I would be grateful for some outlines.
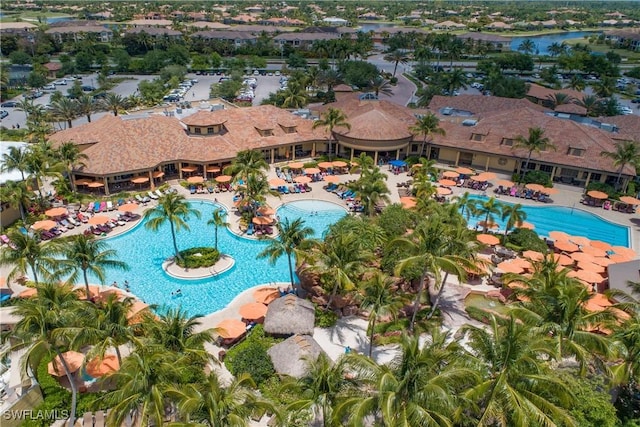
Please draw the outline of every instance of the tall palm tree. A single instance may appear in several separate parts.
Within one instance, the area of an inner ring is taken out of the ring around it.
[[[374,169],[376,166],[374,162],[374,159],[363,152],[351,162],[351,167],[349,172],[352,174],[357,173],[363,173],[363,171],[368,171]]]
[[[463,215],[468,222],[471,216],[477,216],[477,211],[478,199],[472,198],[470,192],[466,192],[459,196],[454,196],[453,201],[459,208],[461,215]]]
[[[174,251],[174,255],[178,260],[182,259],[177,245],[176,232],[182,230],[190,230],[186,220],[192,215],[198,218],[200,217],[200,212],[189,205],[184,196],[176,193],[170,193],[160,198],[157,206],[144,212],[144,217],[147,221],[145,227],[153,231],[157,231],[163,225],[168,222],[170,226],[172,240]]]
[[[527,219],[527,214],[524,210],[521,204],[510,204],[506,203],[501,205],[501,217],[503,221],[507,220],[506,221],[504,236],[505,241],[507,234],[514,226],[521,226],[523,222]]]
[[[386,53],[383,59],[388,62],[394,63],[393,77],[395,77],[398,66],[399,63],[406,64],[410,59],[408,55],[404,51],[399,49],[395,49]]]
[[[467,89],[468,79],[465,72],[463,68],[459,67],[455,67],[450,72],[444,73],[443,80],[444,86],[447,91],[447,96],[453,96],[455,91],[461,88]]]
[[[554,109],[561,105],[569,104],[574,102],[575,100],[572,96],[561,92],[555,92],[554,94],[550,94],[546,97],[552,104],[552,108]]]
[[[300,217],[292,221],[287,218],[276,223],[276,227],[279,235],[275,238],[268,237],[270,244],[262,251],[258,254],[258,258],[269,258],[270,263],[274,265],[281,256],[285,255],[287,256],[291,285],[294,289],[296,287],[294,279],[294,263],[292,257],[296,253],[299,248],[308,247],[311,242],[308,238],[313,235],[314,231],[311,227],[307,227],[304,220]]]
[[[586,109],[587,116],[593,116],[597,115],[597,111],[600,104],[600,100],[597,96],[593,95],[584,95],[582,99],[573,101],[578,105]]]
[[[619,185],[624,168],[628,165],[631,165],[636,171],[640,169],[640,147],[638,142],[630,141],[620,141],[615,144],[615,150],[611,152],[603,151],[599,154],[612,160],[614,166],[619,168],[616,183]]]
[[[11,206],[18,209],[23,223],[26,223],[26,209],[31,205],[33,192],[28,190],[26,182],[22,181],[17,182],[15,181],[7,181],[0,189],[0,198]]]
[[[101,102],[101,105],[105,110],[113,112],[114,116],[118,116],[119,109],[120,110],[128,108],[128,104],[126,98],[125,98],[118,94],[109,92],[106,96]]]
[[[269,165],[261,152],[257,150],[244,150],[238,152],[231,164],[224,171],[226,174],[234,176],[234,180],[236,181],[247,178],[251,174],[259,173],[264,175],[264,172],[269,170]]]
[[[25,181],[25,173],[28,169],[28,157],[29,155],[28,150],[22,147],[14,146],[10,146],[7,151],[2,154],[1,169],[2,171],[11,172],[17,170],[21,173],[22,181]]]
[[[212,218],[207,221],[207,225],[214,225],[214,246],[217,251],[218,249],[218,229],[221,227],[226,227],[230,225],[226,220],[227,212],[223,209],[215,209],[212,213]]]
[[[544,129],[537,127],[528,129],[528,138],[521,135],[516,138],[516,141],[513,147],[516,148],[523,148],[527,150],[528,154],[526,162],[521,174],[523,175],[528,169],[531,157],[534,152],[538,154],[549,149],[555,150],[557,148],[548,138],[544,136]]]
[[[258,208],[266,203],[266,196],[269,195],[280,198],[281,194],[270,186],[266,175],[261,172],[257,172],[255,173],[250,173],[246,178],[245,184],[243,189],[244,197],[238,206],[241,209],[245,209],[250,212],[252,217],[256,215]]]
[[[281,94],[283,98],[282,107],[285,108],[301,108],[308,104],[308,99],[306,91],[300,84],[296,83],[290,82],[286,89],[282,90]]]
[[[521,42],[517,49],[517,50],[522,52],[526,54],[532,54],[535,50],[536,49],[535,44],[531,39],[525,39],[525,40]]]
[[[369,313],[368,318],[369,342],[370,340],[369,351],[369,357],[372,357],[372,353],[376,323],[379,317],[391,315],[395,317],[398,311],[402,306],[403,300],[397,296],[395,292],[392,288],[393,280],[381,272],[376,272],[376,274],[363,284],[360,308]]]
[[[499,215],[501,213],[502,205],[495,197],[491,197],[491,198],[483,202],[477,203],[476,214],[479,218],[484,216],[484,223],[483,230],[486,232],[490,225],[495,222],[495,215]]]
[[[69,342],[64,339],[64,330],[69,327],[75,326],[82,321],[77,316],[80,307],[76,295],[72,290],[70,286],[51,283],[45,283],[37,286],[37,296],[16,301],[14,312],[20,319],[14,327],[12,335],[12,351],[27,349],[21,361],[22,370],[21,375],[27,374],[26,367],[30,367],[34,373],[44,357],[56,355],[60,361],[70,386],[72,394],[69,417],[70,425],[74,425],[76,414],[77,390],[76,382],[66,360],[61,354],[68,349]]]
[[[333,129],[336,127],[343,127],[349,130],[351,129],[351,125],[347,121],[347,117],[341,110],[329,107],[327,111],[321,115],[319,120],[314,121],[312,128],[315,129],[319,127],[324,127],[328,132],[328,156],[330,162],[331,160],[332,152],[331,141],[333,137]]]
[[[26,275],[30,269],[34,283],[38,286],[41,275],[47,279],[52,268],[56,263],[55,255],[56,251],[51,242],[40,243],[38,236],[32,233],[24,234],[18,231],[7,234],[13,245],[6,248],[0,252],[0,266],[6,266],[13,267],[7,278],[8,282],[19,275]]]
[[[483,379],[476,385],[462,394],[478,409],[473,411],[474,419],[473,423],[478,426],[501,426],[542,424],[551,426],[556,425],[576,426],[575,422],[569,413],[574,398],[564,383],[556,377],[542,359],[554,359],[557,355],[550,337],[544,334],[533,333],[528,326],[520,323],[512,315],[509,319],[501,320],[491,315],[491,323],[488,328],[465,325],[460,330],[460,335],[469,338],[469,352],[483,372]],[[460,420],[469,418],[469,414],[460,406],[456,415]],[[560,404],[556,404],[547,399],[552,394]]]
[[[431,181],[433,182],[438,175],[439,171],[436,160],[428,159],[425,157],[420,157],[417,163],[412,166],[414,170],[414,176],[418,179],[423,179]]]
[[[68,128],[72,128],[72,120],[76,119],[78,115],[78,106],[76,101],[65,97],[63,97],[58,100],[51,102],[51,115],[55,120],[66,121]]]
[[[369,81],[368,85],[366,90],[370,92],[374,92],[376,97],[381,93],[388,96],[393,96],[393,91],[389,82],[389,81],[380,75],[376,76],[376,77]]]
[[[614,384],[626,385],[630,383],[640,383],[640,338],[640,311],[632,311],[630,315],[614,332],[612,337],[613,341],[621,347],[621,359],[612,369]]]
[[[443,136],[447,133],[439,125],[439,118],[430,112],[418,118],[415,125],[410,128],[410,131],[423,136],[423,139],[419,156],[423,155],[427,141],[432,139],[432,135],[439,135]],[[427,158],[431,157],[429,152],[427,152]]]
[[[85,167],[83,160],[87,160],[88,156],[80,151],[79,146],[72,142],[66,142],[61,144],[56,151],[56,156],[59,161],[62,162],[66,169],[67,176],[73,192],[76,192],[76,186],[72,174],[74,167]]]
[[[584,80],[581,76],[576,74],[576,75],[571,76],[571,78],[567,86],[569,88],[578,91],[582,92],[585,88],[586,84]]]
[[[92,114],[96,111],[96,104],[92,96],[85,94],[81,95],[76,101],[77,111],[79,115],[84,115],[89,123],[91,123],[91,118]]]
[[[232,380],[230,384],[223,386],[216,372],[211,372],[204,382],[189,384],[179,387],[169,387],[167,393],[177,400],[180,416],[185,422],[171,422],[170,426],[180,427],[184,426],[203,427],[248,427],[252,415],[258,410],[268,410],[273,412],[275,408],[271,403],[257,395],[253,390],[255,386],[250,376],[245,373]]]
[[[77,282],[81,273],[85,285],[86,299],[90,301],[91,297],[89,289],[89,281],[88,274],[90,273],[98,279],[102,285],[105,281],[105,269],[110,269],[127,270],[128,267],[126,263],[115,258],[118,253],[113,249],[109,249],[108,244],[102,240],[96,240],[93,235],[88,235],[80,234],[55,242],[59,252],[63,256],[58,264],[56,273],[63,277],[68,276],[67,282],[73,284]]]
[[[373,169],[364,170],[359,179],[354,182],[347,184],[348,188],[354,191],[360,198],[360,202],[363,208],[363,213],[369,216],[374,215],[380,203],[390,203],[390,199],[388,195],[390,192],[385,182],[387,176],[377,168]]]

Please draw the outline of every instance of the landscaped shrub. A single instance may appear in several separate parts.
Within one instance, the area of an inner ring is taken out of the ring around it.
[[[549,174],[543,171],[537,170],[532,171],[528,171],[524,176],[521,182],[526,184],[533,183],[542,185],[546,187],[552,187],[552,182]]]
[[[212,266],[216,264],[220,258],[220,252],[214,248],[206,247],[197,247],[181,251],[180,254],[183,259],[176,259],[177,265],[183,268],[203,268]]]
[[[281,340],[265,336],[264,331],[261,325],[256,325],[244,341],[229,350],[226,354],[224,362],[231,373],[236,377],[243,373],[248,373],[258,386],[276,373],[267,351],[270,347]]]
[[[611,197],[618,197],[620,194],[616,191],[614,187],[608,184],[600,182],[590,182],[587,187],[587,191],[593,191],[591,190],[599,191],[603,192],[607,194]]]
[[[315,326],[323,328],[327,328],[335,326],[337,322],[338,318],[337,314],[330,310],[326,310],[322,307],[316,305],[315,316]]]
[[[507,236],[507,242],[506,246],[516,250],[531,250],[544,253],[547,252],[548,248],[545,241],[540,238],[535,231],[522,228],[517,228]]]

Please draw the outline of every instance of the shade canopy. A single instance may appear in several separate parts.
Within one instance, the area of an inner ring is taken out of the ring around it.
[[[182,171],[185,172],[189,173],[194,172],[198,169],[197,168],[196,166],[184,166],[183,168],[182,166]]]
[[[480,242],[484,244],[493,246],[499,244],[500,241],[499,238],[493,235],[489,234],[480,234],[476,236],[476,239]]]
[[[333,167],[333,163],[331,162],[322,162],[318,163],[318,165],[319,168],[328,169]]]
[[[517,262],[514,262],[514,260],[509,260],[499,263],[496,267],[505,273],[512,273],[519,274],[525,271],[525,266]]]
[[[136,210],[139,206],[135,203],[127,203],[118,207],[118,211],[123,212],[132,212]]]
[[[313,180],[310,177],[306,176],[298,176],[294,178],[293,177],[294,182],[299,183],[309,183]]]
[[[211,173],[217,173],[221,171],[221,168],[217,166],[207,166],[206,168],[206,172]]]
[[[531,230],[535,229],[535,225],[529,222],[523,221],[523,222],[516,224],[516,228],[519,228]]]
[[[590,190],[592,191],[587,192],[587,195],[595,199],[606,199],[609,197],[607,193],[600,191],[594,190]]]
[[[610,250],[612,249],[612,245],[609,243],[602,241],[597,240],[593,240],[590,242],[590,246],[593,247],[605,250],[606,251]]]
[[[232,180],[232,177],[228,175],[221,175],[217,177],[215,177],[215,181],[220,183],[224,183],[229,182]]]
[[[586,237],[582,236],[570,236],[568,240],[573,243],[580,246],[590,246],[591,240]]]
[[[482,220],[484,221],[480,221],[476,224],[480,227],[485,228],[498,228],[499,226],[500,225],[496,223],[491,221],[486,221]]]
[[[591,246],[582,246],[581,251],[584,253],[589,254],[595,257],[604,257],[608,254],[606,250]]]
[[[569,235],[568,233],[560,231],[552,231],[548,233],[548,237],[551,239],[556,240],[568,240],[570,236]]]
[[[448,187],[456,186],[456,181],[455,181],[448,179],[440,179],[437,184]]]
[[[80,179],[75,180],[75,184],[78,185],[85,186],[92,182],[92,180],[84,178]]]
[[[219,323],[216,327],[216,331],[222,338],[227,339],[235,339],[243,335],[246,331],[246,327],[245,323],[240,320],[236,319],[225,319]]]
[[[127,314],[127,318],[129,321],[129,323],[136,323],[140,321],[142,313],[149,308],[149,305],[141,301],[136,300],[132,305],[129,310]]]
[[[289,294],[284,297],[278,298],[269,305],[265,318],[264,325],[264,330],[268,333],[281,335],[304,334],[313,335],[315,318],[315,307],[310,301],[300,298],[293,294]]]
[[[97,357],[88,362],[85,368],[87,373],[91,376],[95,378],[103,377],[119,370],[120,366],[116,355],[112,354],[106,354],[103,358]]]
[[[267,307],[264,303],[253,302],[244,305],[239,308],[239,313],[244,319],[251,320],[256,320],[264,317],[267,311]]]
[[[90,188],[97,188],[104,187],[104,183],[102,182],[94,181],[89,183],[86,185]]]
[[[572,277],[583,281],[592,284],[598,284],[605,280],[600,274],[591,271],[585,270],[579,270],[577,271],[572,271],[567,274],[568,277]]]
[[[457,178],[461,175],[460,174],[454,171],[446,171],[441,175],[445,178]]]
[[[578,245],[575,244],[567,240],[559,240],[554,243],[554,247],[562,251],[569,252],[575,252],[579,250]]]
[[[81,367],[84,361],[85,354],[74,351],[68,351],[61,354],[65,364],[71,373],[78,371]],[[61,376],[65,375],[65,369],[60,356],[57,356],[47,365],[49,374],[55,376]]]
[[[474,173],[475,172],[471,169],[463,167],[459,167],[455,169],[456,172],[462,175],[470,175]]]
[[[37,295],[38,292],[37,288],[29,288],[19,293],[18,296],[20,298],[29,298]]]
[[[192,183],[202,183],[204,182],[204,178],[201,176],[192,176],[187,179],[187,182]]]
[[[528,183],[530,184],[526,184],[525,187],[526,188],[533,191],[537,191],[539,192],[544,190],[545,188],[544,186],[539,184],[533,183]]]
[[[252,222],[257,225],[271,225],[274,221],[272,218],[263,216],[256,216],[252,218]]]
[[[614,260],[604,257],[594,257],[593,263],[606,267],[609,265],[614,263]]]
[[[316,174],[321,172],[319,168],[308,168],[304,169],[304,171],[305,174],[309,174],[311,175]]]
[[[280,296],[278,289],[268,287],[264,287],[260,288],[253,292],[253,297],[256,302],[268,305],[269,304]]]
[[[631,259],[635,259],[637,256],[636,252],[633,249],[621,246],[613,246],[612,249],[615,254],[622,255],[626,257]]]
[[[347,165],[347,163],[343,161],[333,161],[332,164],[335,167],[346,167]]]
[[[415,197],[400,197],[400,201],[402,205],[402,207],[408,209],[416,207],[417,201]]]
[[[300,162],[291,162],[293,163],[289,163],[287,166],[292,169],[300,169],[304,167],[304,163]]]
[[[69,212],[68,211],[67,209],[63,207],[55,207],[57,208],[52,208],[45,211],[45,215],[49,217],[55,217],[65,215]]]
[[[325,181],[331,183],[336,183],[340,181],[341,180],[339,176],[335,175],[328,175],[323,178],[324,180]]]
[[[109,217],[102,215],[96,215],[88,219],[88,223],[92,225],[101,225],[106,223],[111,220],[110,219]]]
[[[605,267],[595,263],[596,262],[578,262],[577,266],[578,266],[579,269],[589,271],[596,273],[601,274],[605,273]]]
[[[315,361],[323,351],[319,344],[310,336],[306,335],[295,335],[271,347],[267,352],[277,373],[295,378],[301,378],[308,375],[310,363]]]
[[[444,196],[452,194],[453,192],[450,188],[446,187],[439,187],[437,188],[436,189],[436,194],[442,196]]]
[[[258,210],[257,212],[261,214],[261,215],[270,216],[274,215],[275,213],[274,209],[268,206],[261,206]]]
[[[165,174],[165,172],[159,171],[155,171],[152,173],[152,177],[155,178],[160,178],[164,176]]]
[[[640,205],[640,199],[634,198],[636,197],[626,196],[622,196],[621,198],[620,196],[620,201],[626,204],[631,205]]]
[[[393,160],[389,161],[389,163],[391,166],[398,167],[402,167],[407,166],[407,163],[405,161],[399,160]]]
[[[506,187],[510,187],[514,185],[514,182],[504,179],[502,179],[495,182],[495,185],[500,186]]]
[[[546,187],[540,191],[540,192],[549,195],[559,194],[559,190],[555,188],[550,188]]]
[[[554,254],[553,256],[555,261],[561,266],[568,266],[573,264],[574,260],[570,257],[568,255],[562,254]]]
[[[268,182],[271,187],[277,187],[281,186],[286,185],[286,181],[284,179],[278,178],[273,178],[268,181]]]
[[[613,263],[618,263],[630,261],[634,258],[632,258],[628,257],[621,254],[612,254],[614,255],[609,255],[608,257],[612,262]]]
[[[544,254],[540,252],[531,250],[527,250],[522,253],[522,257],[529,259],[533,261],[542,261],[544,258]]]
[[[131,182],[135,184],[142,184],[150,181],[149,177],[143,176],[139,176],[131,179]]]
[[[32,226],[33,229],[38,230],[50,230],[58,225],[57,224],[56,222],[51,220],[43,220],[41,221],[36,221]]]
[[[587,262],[593,262],[595,258],[594,256],[583,252],[574,252],[569,255],[574,261]]]
[[[496,177],[495,173],[489,172],[484,172],[472,177],[471,178],[471,179],[477,182],[485,182],[496,178]]]

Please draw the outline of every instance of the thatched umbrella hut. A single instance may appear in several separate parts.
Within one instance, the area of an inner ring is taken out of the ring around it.
[[[284,374],[296,378],[300,378],[306,375],[308,371],[308,363],[316,360],[323,351],[319,344],[310,335],[295,335],[271,347],[267,352],[271,359],[275,369],[278,374]]]
[[[298,297],[293,294],[289,294],[284,297],[279,298],[275,300],[269,305],[264,321],[264,331],[270,334],[287,336],[295,334],[312,335],[313,333],[315,318],[315,309],[313,304],[309,301]]]

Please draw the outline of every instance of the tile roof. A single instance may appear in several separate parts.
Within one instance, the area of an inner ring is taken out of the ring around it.
[[[438,95],[434,96],[429,104],[429,108],[434,114],[441,115],[441,109],[449,107],[461,111],[467,111],[476,116],[482,117],[484,115],[498,111],[508,111],[520,108],[529,108],[543,112],[549,110],[542,106],[534,103],[526,99],[520,99],[491,96],[473,95],[462,95],[451,97]]]
[[[599,117],[597,120],[603,123],[612,124],[619,128],[619,132],[611,134],[613,139],[620,140],[632,140],[640,142],[640,116],[633,114],[631,115],[622,115],[606,117]]]
[[[603,151],[614,151],[615,142],[608,133],[595,128],[582,125],[569,120],[560,119],[543,113],[533,108],[524,107],[511,111],[497,111],[482,118],[476,126],[464,126],[460,124],[441,120],[440,126],[446,131],[446,136],[434,135],[434,144],[443,146],[454,147],[460,149],[514,157],[526,158],[528,153],[525,149],[515,148],[502,144],[503,138],[514,139],[521,135],[527,137],[529,128],[541,127],[544,131],[544,135],[556,146],[556,150],[551,150],[539,154],[533,153],[531,159],[571,167],[616,173],[619,169],[614,166],[611,160],[599,154]],[[577,148],[586,150],[582,156],[568,155],[569,148]],[[472,134],[486,135],[483,141],[472,140]],[[628,166],[623,173],[634,175],[632,168]]]
[[[553,97],[556,93],[560,93],[568,95],[575,99],[580,100],[586,95],[583,92],[569,89],[553,89],[544,87],[534,83],[530,83],[528,92],[527,96],[535,98],[541,100],[547,100],[551,97]]]
[[[567,103],[569,104],[561,104],[556,107],[554,111],[562,113],[574,114],[584,116],[588,115],[587,114],[587,110],[586,108],[576,104],[572,103]]]
[[[238,151],[249,149],[261,149],[326,139],[326,132],[323,128],[312,129],[313,122],[299,117],[273,106],[267,105],[255,107],[220,110],[211,112],[199,112],[184,119],[184,123],[177,118],[154,115],[145,118],[125,119],[119,116],[105,115],[97,121],[55,133],[49,139],[55,145],[68,141],[89,146],[83,152],[89,157],[82,172],[91,175],[107,175],[152,169],[160,164],[174,161],[217,162],[233,159]],[[189,135],[185,128],[185,123],[201,123],[212,121],[224,124],[226,132],[219,135]],[[262,137],[255,126],[272,128],[272,136]],[[286,133],[283,127],[296,127],[294,133]]]

